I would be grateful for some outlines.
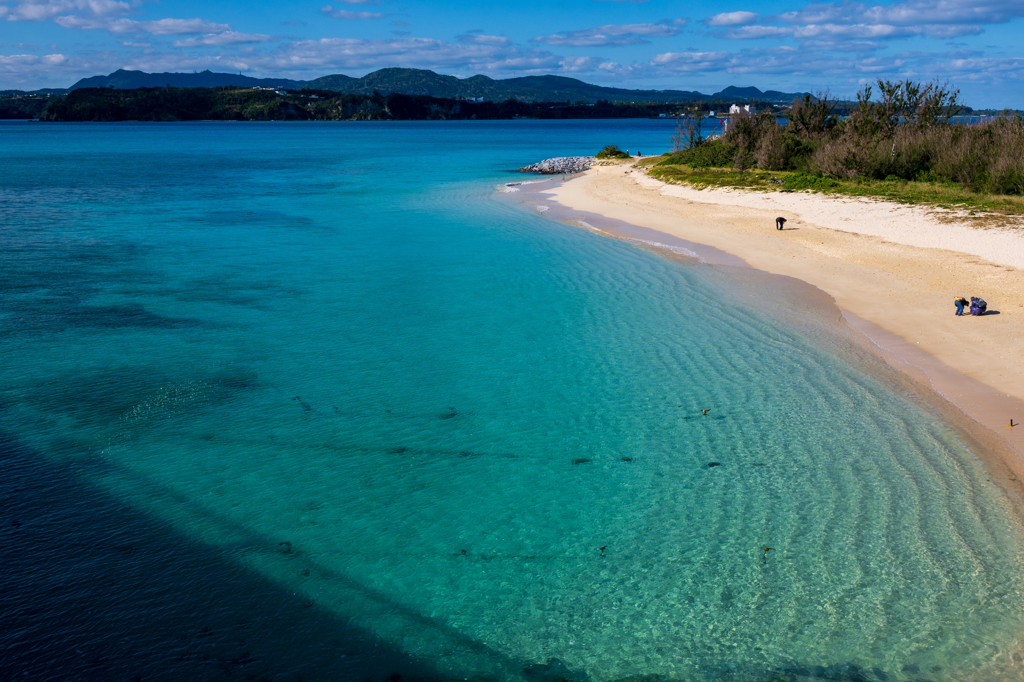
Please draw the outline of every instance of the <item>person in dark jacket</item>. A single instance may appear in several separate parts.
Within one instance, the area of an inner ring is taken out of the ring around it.
[[[975,297],[971,297],[970,314],[973,316],[977,316],[984,315],[987,309],[987,303],[983,299]]]
[[[959,316],[963,315],[964,308],[969,306],[969,301],[962,297],[954,298],[954,303],[956,307],[956,311],[955,315]]]
[[[783,230],[784,228],[784,224],[786,223],[786,219],[783,217],[777,217],[776,220],[776,224],[777,230]]]

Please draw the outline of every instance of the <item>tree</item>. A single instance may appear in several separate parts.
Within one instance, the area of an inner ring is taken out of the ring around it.
[[[962,105],[959,101],[959,91],[937,83],[923,84],[908,80],[895,82],[879,79],[875,82],[879,90],[878,101],[872,101],[872,86],[866,86],[857,95],[858,106],[854,116],[854,125],[861,134],[872,135],[881,132],[886,138],[892,138],[899,126],[904,125],[922,129],[929,128],[941,123],[945,124],[962,110]]]
[[[691,115],[687,116],[685,125],[678,116],[676,129],[671,138],[673,152],[700,146],[705,140],[702,128],[706,115],[699,107],[695,107],[692,111]]]
[[[833,115],[839,101],[827,91],[817,93],[813,96],[808,94],[794,101],[788,114],[787,132],[803,137],[812,137],[821,135],[836,127],[837,121]]]

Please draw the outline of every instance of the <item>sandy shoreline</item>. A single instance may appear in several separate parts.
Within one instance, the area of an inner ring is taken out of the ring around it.
[[[989,443],[999,452],[992,473],[1020,491],[1024,476],[1024,427],[1006,428],[1010,420],[1024,420],[1024,286],[1024,229],[980,229],[937,218],[924,209],[886,202],[798,193],[769,193],[723,190],[702,190],[661,183],[628,164],[596,167],[544,191],[565,216],[566,210],[622,222],[624,229],[610,231],[695,252],[710,262],[737,264],[736,259],[757,269],[802,280],[830,294],[850,325],[864,333],[876,353],[916,381],[945,398],[986,429]],[[954,316],[953,298],[957,295],[985,297],[991,314],[983,317]],[[788,219],[784,232],[776,231],[773,220],[780,215]]]

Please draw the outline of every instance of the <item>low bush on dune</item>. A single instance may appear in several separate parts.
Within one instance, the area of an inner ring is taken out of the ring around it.
[[[734,148],[721,139],[716,139],[696,146],[669,154],[665,160],[658,165],[688,165],[695,168],[716,167],[731,167],[735,152]]]
[[[627,152],[623,151],[616,145],[607,145],[595,155],[595,158],[600,159],[626,159],[631,158]]]

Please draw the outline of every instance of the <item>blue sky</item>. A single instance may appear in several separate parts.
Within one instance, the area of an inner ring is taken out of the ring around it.
[[[878,77],[949,81],[972,107],[1024,107],[1024,57],[1020,35],[1024,27],[1024,0],[922,0],[813,2],[778,0],[702,3],[659,0],[517,0],[513,2],[398,0],[289,0],[256,4],[235,0],[0,0],[0,88],[67,87],[79,78],[125,68],[154,72],[208,70],[305,79],[338,72],[357,77],[386,66],[416,67],[464,77],[480,73],[497,78],[535,74],[558,74],[611,86],[715,91],[730,84],[788,91],[828,89],[845,96]]]

